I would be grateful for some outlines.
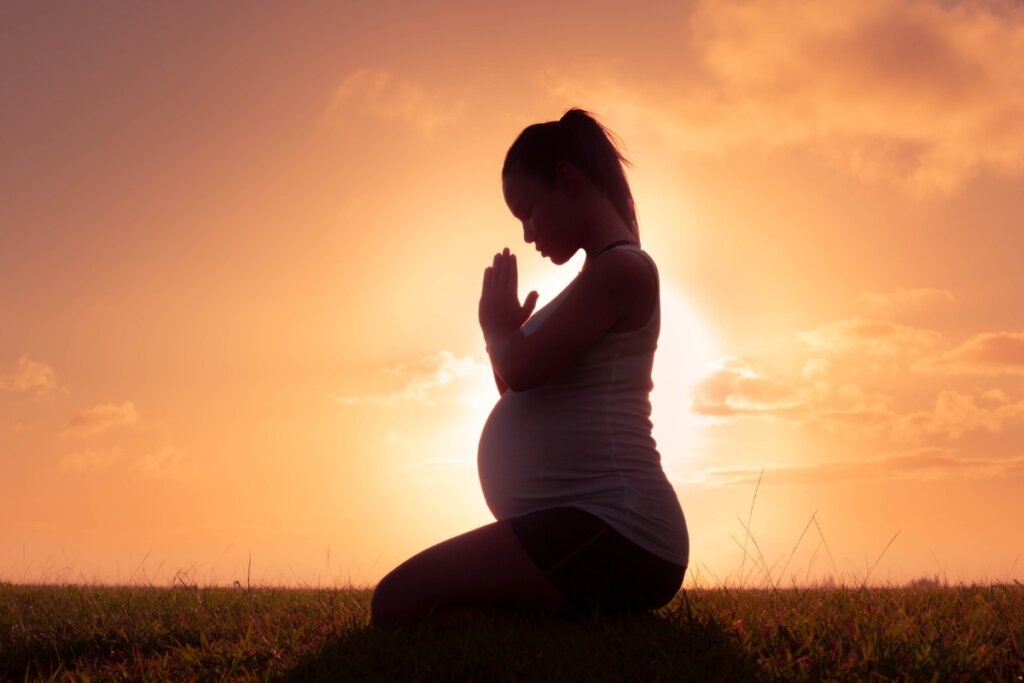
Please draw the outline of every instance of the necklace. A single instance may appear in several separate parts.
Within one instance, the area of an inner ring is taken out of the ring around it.
[[[584,267],[591,262],[598,256],[607,251],[617,246],[628,244],[636,244],[635,241],[628,239],[624,239],[615,241],[607,245],[591,257],[586,260]]]

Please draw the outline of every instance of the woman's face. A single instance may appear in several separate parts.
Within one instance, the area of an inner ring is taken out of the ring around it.
[[[549,189],[520,171],[510,171],[503,180],[503,191],[506,203],[513,215],[522,222],[525,242],[534,244],[541,255],[560,265],[568,261],[581,246],[574,228],[577,222],[573,203],[559,185]]]

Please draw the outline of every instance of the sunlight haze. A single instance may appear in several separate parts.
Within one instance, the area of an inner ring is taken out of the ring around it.
[[[1024,277],[1021,220],[1024,213],[1024,9],[1016,3],[879,0],[800,4],[703,0],[685,3],[159,3],[11,3],[0,11],[0,458],[0,580],[171,583],[177,574],[222,585],[247,580],[294,585],[371,585],[404,559],[432,544],[492,521],[477,480],[476,448],[483,423],[498,397],[476,317],[482,272],[503,246],[517,254],[521,295],[537,288],[541,307],[580,271],[583,253],[559,268],[536,253],[502,199],[500,168],[509,144],[530,123],[557,119],[572,105],[591,111],[623,141],[643,246],[659,265],[663,319],[652,393],[654,436],[688,522],[691,546],[686,584],[852,582],[906,582],[925,575],[970,582],[1024,580]]]

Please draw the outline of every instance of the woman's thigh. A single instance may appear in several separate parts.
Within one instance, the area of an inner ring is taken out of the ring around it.
[[[555,507],[532,512],[509,520],[525,551],[559,591],[582,613],[592,613],[596,609],[605,614],[656,609],[668,603],[681,586],[685,568],[656,556],[638,546],[594,514],[573,507]]]
[[[434,611],[464,607],[526,608],[562,612],[572,610],[569,602],[527,555],[507,521],[498,521],[473,530],[435,545],[408,559],[383,578],[374,591],[371,608],[374,625],[414,623]]]

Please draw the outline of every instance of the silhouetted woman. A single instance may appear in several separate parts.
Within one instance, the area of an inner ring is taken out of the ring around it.
[[[635,209],[622,164],[625,160],[605,129],[586,111],[573,108],[559,120],[531,125],[522,131],[508,151],[502,170],[504,199],[514,217],[522,222],[525,240],[556,264],[564,264],[581,248],[588,254],[580,274],[553,300],[531,317],[538,295],[533,291],[519,304],[516,258],[506,247],[485,270],[478,316],[500,395],[484,427],[479,444],[478,465],[484,496],[497,521],[446,541],[413,556],[382,579],[373,594],[372,617],[375,625],[410,624],[432,614],[459,614],[475,608],[525,608],[564,614],[614,613],[655,609],[668,603],[680,587],[688,560],[688,535],[682,510],[661,466],[650,419],[651,370],[660,327],[659,278],[653,259],[640,248]]]

